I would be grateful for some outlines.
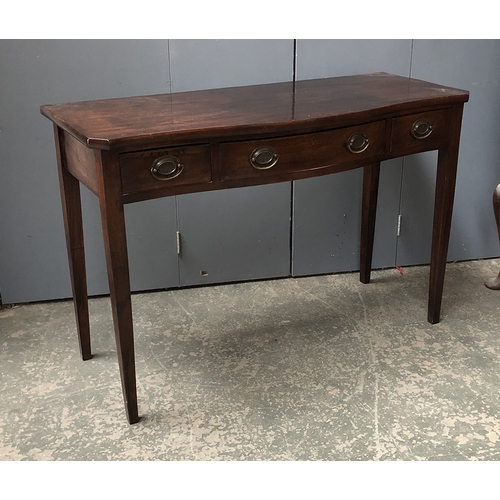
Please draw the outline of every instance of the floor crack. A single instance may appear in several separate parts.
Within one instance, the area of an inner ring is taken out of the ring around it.
[[[379,401],[379,376],[377,366],[378,366],[375,346],[371,328],[369,328],[367,308],[362,295],[358,290],[358,294],[363,310],[363,317],[364,329],[368,334],[368,338],[370,349],[370,363],[373,371],[374,381],[373,408],[374,442],[375,440],[375,460],[379,460],[382,454],[380,445],[379,424],[379,410],[378,405]]]

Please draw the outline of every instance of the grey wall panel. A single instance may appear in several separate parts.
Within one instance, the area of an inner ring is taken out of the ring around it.
[[[294,190],[294,209],[292,274],[296,276],[314,274],[351,271],[359,269],[359,252],[361,205],[362,169],[301,181],[299,187]],[[401,183],[401,166],[398,160],[383,162],[381,170],[372,268],[390,267],[395,266],[399,199],[399,194]]]
[[[344,172],[319,178],[307,179],[296,183],[294,190],[293,221],[293,253],[292,274],[295,276],[347,271],[359,268],[359,238],[362,174],[360,169],[350,172]]]
[[[132,291],[156,289],[175,287],[179,285],[176,246],[176,210],[174,197],[170,197],[125,205],[125,213],[131,287]],[[97,197],[82,187],[82,206],[84,221],[84,231],[87,268],[88,290],[89,295],[97,295],[108,294],[109,290],[102,233],[99,208]]]
[[[125,206],[125,213],[127,229],[127,238],[129,255],[131,287],[133,291],[174,287],[179,285],[179,278],[177,256],[176,221],[176,210],[174,197],[150,200]]]
[[[178,198],[179,228],[181,236],[180,278],[182,285],[192,285],[267,278],[290,275],[290,223],[291,183],[281,184],[226,190],[221,201],[220,193],[212,192],[182,196]]]
[[[372,266],[375,269],[391,267],[396,265],[397,236],[398,228],[398,220],[400,201],[400,194],[402,179],[402,161],[399,159],[382,162],[381,167],[375,235]],[[358,263],[356,269],[360,268]]]
[[[257,84],[292,80],[293,64],[293,40],[227,40],[170,40],[170,51],[172,86],[172,92]]]
[[[405,76],[409,76],[412,44],[412,40],[375,40],[297,40],[297,79],[320,78],[331,76],[337,76],[376,72],[386,72]]]
[[[426,79],[447,85],[470,90],[470,102],[465,103],[453,222],[448,260],[462,260],[498,256],[500,252],[491,201],[493,190],[500,181],[500,162],[498,137],[500,132],[500,40],[415,40],[411,75],[416,78]],[[435,184],[436,160],[435,154],[412,156],[405,162],[402,198],[402,231],[398,249],[398,262],[402,265],[429,263],[432,220],[433,191]]]
[[[0,40],[0,266],[0,291],[4,303],[52,299],[71,296],[51,124],[38,113],[40,104],[291,80],[293,71],[293,40],[17,40]],[[500,254],[491,202],[492,189],[500,182],[500,157],[497,153],[500,124],[500,40],[298,40],[297,45],[297,79],[301,79],[380,71],[408,75],[426,79],[471,90],[470,102],[465,106],[456,200],[449,259],[483,258]],[[286,238],[279,221],[290,208],[289,185],[264,187],[247,206],[263,204],[260,221],[242,219],[223,228],[220,223],[195,214],[186,201],[203,209],[207,204],[218,205],[229,212],[238,210],[238,197],[223,192],[160,200],[126,206],[132,286],[135,290],[179,285],[175,237],[176,223],[195,234],[226,235],[227,251],[244,263],[254,256],[246,243],[231,243],[231,236],[247,225],[257,238],[266,218],[276,227],[266,230],[267,237],[280,233],[276,248],[283,249]],[[352,171],[339,176],[295,182],[293,264],[295,274],[333,272],[357,267],[361,171]],[[373,267],[393,266],[398,199],[397,190],[404,169],[402,194],[402,235],[397,240],[397,264],[428,263],[432,217],[432,201],[435,178],[435,153],[405,158],[383,164]],[[107,283],[97,199],[82,188],[90,294],[107,293]],[[200,254],[214,252],[209,263],[221,263],[226,257],[218,253],[216,240],[203,241],[191,260],[182,261],[186,278],[200,272]],[[344,260],[331,258],[335,249],[343,249]],[[286,271],[279,267],[267,271],[270,277]],[[273,207],[281,216],[274,218],[265,211]],[[213,271],[202,282],[207,283],[218,274]],[[281,200],[279,209],[266,199]],[[180,220],[176,221],[175,204],[180,208]],[[230,265],[239,269],[238,261]]]
[[[156,40],[139,41],[87,40],[1,40],[0,45],[1,90],[0,96],[0,214],[0,290],[4,303],[52,299],[71,296],[59,193],[52,126],[38,111],[41,104],[164,92],[169,91],[168,42]],[[102,272],[102,262],[91,257],[87,261],[90,277],[90,290],[101,290],[106,280]],[[86,224],[87,247],[91,252],[102,244],[100,224]],[[84,211],[97,216],[97,203],[84,195]],[[175,214],[165,211],[163,216],[175,218]]]
[[[398,265],[403,266],[428,263],[430,259],[435,184],[436,178],[437,151],[432,151],[406,157],[404,161],[401,200],[401,231],[398,240],[396,261]]]
[[[204,284],[290,275],[290,195],[291,183],[242,189],[178,196],[178,218],[182,244],[180,264],[181,285]],[[200,89],[288,81],[292,79],[293,56],[293,40],[175,40],[170,43],[172,92]],[[206,271],[207,275],[201,276],[200,271]]]
[[[359,269],[359,239],[362,172],[358,169],[340,174],[295,182],[294,191],[293,264],[292,268],[294,276],[320,273],[342,272]],[[297,79],[315,78],[384,71],[405,76],[409,74],[412,44],[410,40],[298,40],[297,45]],[[389,267],[395,265],[397,238],[397,218],[399,211],[399,196],[401,181],[402,159],[382,163],[373,264],[374,268]]]

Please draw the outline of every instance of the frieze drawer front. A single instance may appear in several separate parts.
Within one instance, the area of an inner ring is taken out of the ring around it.
[[[176,186],[211,182],[212,178],[211,171],[211,157],[210,146],[202,144],[135,152],[121,154],[120,161],[122,191],[123,195],[144,191],[152,191],[170,186]]]
[[[357,126],[294,136],[247,141],[222,143],[220,147],[221,175],[223,180],[251,178],[270,176],[277,176],[290,173],[332,166],[343,163],[356,162],[367,163],[371,157],[385,153],[385,136],[386,124],[385,119]]]
[[[447,110],[440,110],[436,111],[426,112],[394,118],[392,122],[391,147],[391,151],[396,151],[409,148],[423,151],[434,147],[446,138],[447,130],[446,124]]]

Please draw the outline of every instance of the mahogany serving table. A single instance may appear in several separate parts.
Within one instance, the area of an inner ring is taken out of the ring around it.
[[[132,314],[124,213],[123,204],[155,198],[195,192],[296,180],[364,167],[360,264],[360,280],[368,284],[370,277],[380,164],[384,160],[430,150],[439,150],[432,241],[428,311],[428,322],[437,323],[439,319],[452,213],[463,106],[468,100],[468,92],[422,81],[381,73],[210,90],[41,106],[41,113],[54,123],[55,138],[65,227],[81,355],[84,360],[91,358],[90,335],[80,194],[80,182],[99,197],[118,358],[127,418],[131,424],[138,421]]]

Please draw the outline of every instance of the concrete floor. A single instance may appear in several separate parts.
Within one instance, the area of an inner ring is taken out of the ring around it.
[[[395,270],[374,271],[371,285],[362,285],[355,274],[300,278],[139,294],[133,295],[140,422],[130,427],[125,419],[108,298],[94,298],[90,303],[94,359],[84,362],[79,359],[72,301],[20,305],[0,310],[0,459],[6,461],[29,460],[278,460],[289,461],[500,460],[500,293],[484,288],[483,281],[499,273],[500,259],[448,264],[441,323],[432,326],[426,322],[428,267],[405,268],[403,276]]]

